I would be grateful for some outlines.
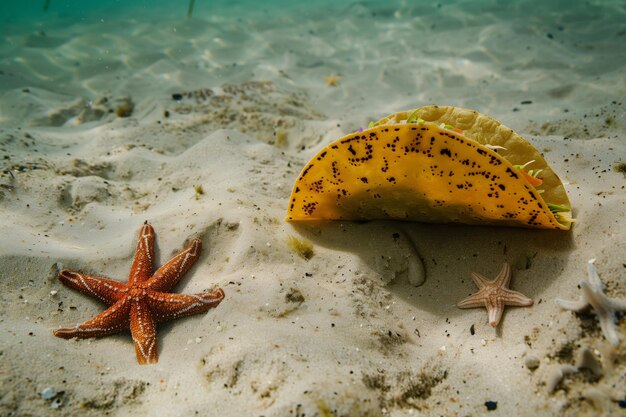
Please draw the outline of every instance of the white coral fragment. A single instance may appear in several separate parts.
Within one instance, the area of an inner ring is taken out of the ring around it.
[[[615,322],[617,311],[626,311],[626,299],[611,299],[604,294],[605,287],[600,278],[594,265],[595,259],[588,260],[588,280],[582,280],[580,283],[582,294],[578,301],[572,301],[557,299],[554,301],[562,308],[578,312],[582,311],[591,306],[597,315],[602,332],[605,337],[613,346],[617,346],[620,341]]]

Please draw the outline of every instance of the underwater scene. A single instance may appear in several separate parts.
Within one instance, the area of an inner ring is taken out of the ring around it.
[[[274,1],[145,0],[125,1],[33,0],[0,3],[0,416],[246,416],[265,417],[538,416],[614,416],[626,414],[626,1],[502,0]]]

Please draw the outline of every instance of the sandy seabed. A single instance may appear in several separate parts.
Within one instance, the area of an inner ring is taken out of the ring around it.
[[[514,415],[615,416],[626,407],[626,319],[617,323],[621,343],[614,347],[603,337],[593,312],[576,314],[557,307],[554,298],[578,299],[588,260],[593,258],[610,297],[626,298],[625,160],[626,10],[621,2],[458,2],[441,5],[347,3],[282,11],[225,9],[192,18],[143,16],[77,21],[59,15],[39,23],[3,25],[0,52],[0,414],[4,416],[74,415],[335,416],[445,416]],[[475,109],[501,121],[534,143],[563,180],[578,220],[570,232],[377,221],[366,223],[342,222],[300,226],[283,221],[292,185],[305,163],[328,143],[389,113],[428,104],[453,105]],[[129,334],[99,339],[67,340],[52,337],[52,330],[84,321],[103,310],[99,303],[62,285],[56,277],[61,268],[70,268],[126,281],[139,228],[147,220],[156,228],[159,265],[195,236],[203,239],[204,253],[176,289],[187,294],[221,286],[227,295],[221,306],[206,313],[159,326],[159,363],[151,366],[138,366]],[[497,330],[487,325],[485,309],[459,310],[454,304],[475,291],[471,271],[493,278],[507,259],[513,267],[512,287],[534,299],[532,308],[508,308]],[[313,257],[302,258],[287,245],[292,236],[312,242]],[[418,259],[423,261],[427,280],[419,287],[410,284],[411,265]]]

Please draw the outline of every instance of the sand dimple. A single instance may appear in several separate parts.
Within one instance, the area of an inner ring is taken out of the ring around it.
[[[433,369],[417,372],[410,372],[406,371],[402,372],[389,374],[382,369],[373,374],[364,374],[362,380],[365,386],[370,390],[376,392],[382,405],[387,408],[396,408],[408,410],[414,409],[426,411],[430,408],[425,402],[432,394],[434,389],[444,381],[447,377],[448,372],[440,367],[434,365]]]
[[[164,122],[164,126],[176,126],[189,130],[201,132],[209,132],[216,129],[233,128],[252,135],[259,140],[283,149],[299,149],[304,146],[310,146],[318,142],[320,138],[319,133],[309,128],[304,121],[315,121],[324,119],[322,114],[311,105],[309,96],[302,90],[288,90],[268,81],[227,84],[215,87],[189,91],[174,92],[171,96],[171,101],[163,104],[168,115]]]

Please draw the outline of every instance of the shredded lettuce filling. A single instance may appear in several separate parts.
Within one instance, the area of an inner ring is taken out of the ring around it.
[[[563,205],[560,205],[551,203],[547,203],[548,208],[549,208],[552,213],[569,212],[570,210],[569,208]]]

